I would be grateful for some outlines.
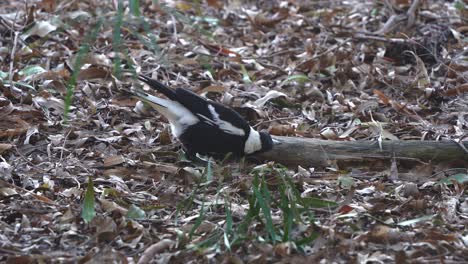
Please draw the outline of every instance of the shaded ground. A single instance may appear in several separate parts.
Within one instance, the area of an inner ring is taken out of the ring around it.
[[[135,71],[155,77],[173,86],[185,87],[235,108],[258,129],[268,129],[272,134],[333,140],[402,140],[409,139],[466,141],[468,122],[467,4],[460,1],[318,1],[266,1],[262,4],[238,1],[166,2],[163,6],[142,1],[139,10],[125,1],[122,9],[99,1],[64,1],[43,0],[26,4],[12,1],[0,4],[0,138],[0,262],[71,261],[103,263],[107,261],[132,262],[224,262],[228,263],[303,262],[383,262],[466,263],[468,254],[468,202],[465,187],[468,171],[449,164],[431,164],[416,161],[384,163],[342,168],[332,164],[327,168],[287,168],[275,163],[255,164],[245,161],[212,161],[208,167],[185,160],[177,142],[171,138],[167,121],[134,99],[121,95],[121,89],[140,84],[132,79]],[[95,197],[96,217],[86,224],[86,197]],[[95,187],[88,189],[90,177]]]

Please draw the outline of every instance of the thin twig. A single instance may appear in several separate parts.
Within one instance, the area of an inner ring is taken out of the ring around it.
[[[281,121],[293,119],[301,117],[299,116],[293,116],[291,117],[285,117],[279,118],[268,120],[263,121],[258,123],[252,126],[255,128],[261,125],[277,121]]]
[[[352,39],[350,38],[346,38],[343,42],[337,45],[333,46],[325,51],[321,53],[314,55],[313,57],[306,60],[298,64],[295,68],[296,69],[301,67],[301,66],[309,61],[317,59],[329,53],[330,53],[346,44],[347,43]]]
[[[408,18],[407,21],[407,27],[410,27],[414,25],[416,18],[416,10],[418,9],[420,2],[420,0],[414,0],[412,4],[408,10],[407,13]]]
[[[22,159],[31,166],[39,171],[46,172],[48,171],[46,170],[45,170],[39,167],[35,164],[33,163],[24,156],[18,149],[16,145],[14,145],[15,150],[16,152],[20,157]]]
[[[382,28],[375,32],[375,34],[381,35],[385,35],[387,33],[391,31],[400,23],[407,19],[407,16],[405,15],[392,15],[387,21]]]
[[[13,76],[13,71],[15,59],[16,48],[18,40],[19,33],[18,31],[14,31],[14,37],[12,50],[10,56],[10,64],[9,73],[10,89],[14,89]]]

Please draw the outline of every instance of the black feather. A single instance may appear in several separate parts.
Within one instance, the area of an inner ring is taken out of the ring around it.
[[[144,92],[135,92],[135,95],[146,101],[159,105],[165,108],[155,108],[167,117],[171,117],[170,112],[175,110],[181,106],[187,111],[182,115],[174,113],[173,121],[169,118],[170,122],[174,122],[184,129],[181,133],[177,135],[189,155],[197,153],[204,154],[225,154],[231,152],[237,156],[241,156],[247,154],[253,154],[252,150],[257,152],[269,150],[273,145],[271,137],[268,133],[260,133],[256,137],[260,137],[255,141],[255,133],[251,139],[250,137],[252,129],[244,118],[232,109],[221,104],[210,101],[187,89],[182,88],[172,89],[160,82],[143,75],[141,75],[137,78],[151,87],[166,96],[169,100],[158,98],[152,98]],[[184,119],[185,116],[185,120],[196,120],[195,123],[176,123]],[[178,102],[171,107],[171,101]],[[249,142],[251,148],[246,147],[247,142]],[[245,153],[246,149],[250,149],[248,153]],[[164,102],[163,106],[160,102]]]
[[[172,89],[168,87],[162,83],[154,79],[152,79],[144,75],[139,75],[138,78],[141,82],[142,81],[147,84],[154,89],[155,89],[170,99],[170,100],[177,101],[177,97],[176,92]]]

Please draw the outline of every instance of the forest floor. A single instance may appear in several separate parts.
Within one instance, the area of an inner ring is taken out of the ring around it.
[[[297,167],[272,161],[256,162],[249,159],[210,160],[206,163],[187,161],[178,141],[171,136],[168,122],[156,112],[121,92],[131,86],[149,88],[134,79],[137,73],[145,74],[174,87],[183,87],[233,108],[258,130],[268,130],[272,135],[324,139],[332,141],[447,140],[464,143],[468,138],[468,4],[464,1],[405,0],[391,1],[222,1],[218,0],[196,1],[71,1],[40,0],[28,1],[2,1],[0,7],[0,262],[17,263],[75,262],[82,263],[333,263],[468,263],[468,160],[440,163],[395,159],[388,162],[364,162],[342,166],[331,159],[327,167]]]

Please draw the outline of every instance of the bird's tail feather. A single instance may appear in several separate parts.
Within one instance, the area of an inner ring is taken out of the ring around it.
[[[176,101],[177,101],[177,96],[174,90],[170,88],[162,83],[154,79],[152,79],[144,75],[139,75],[138,78],[141,81],[149,85],[149,86],[163,94],[171,100]]]
[[[151,105],[155,105],[166,108],[170,105],[170,101],[166,99],[160,98],[149,94],[143,91],[135,89],[134,91],[133,89],[133,96]]]
[[[146,92],[139,90],[134,89],[136,90],[133,90],[133,96],[144,102],[148,104],[157,111],[167,118],[171,123],[180,118],[177,114],[177,112],[174,108],[174,102],[170,100],[157,97],[146,93]]]

